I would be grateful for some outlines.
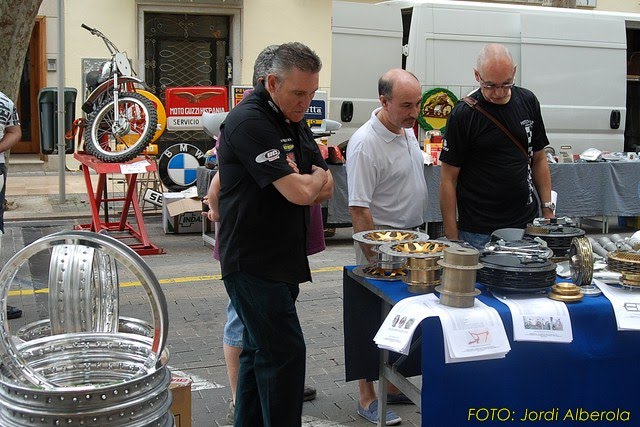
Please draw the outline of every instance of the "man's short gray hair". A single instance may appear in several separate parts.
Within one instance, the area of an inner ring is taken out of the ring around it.
[[[269,72],[269,74],[274,74],[279,82],[292,70],[296,68],[304,72],[313,73],[319,73],[322,67],[322,63],[318,55],[311,49],[302,43],[296,42],[281,44],[275,52]]]
[[[258,82],[259,79],[264,79],[268,75],[275,53],[279,46],[274,44],[268,46],[261,51],[258,55],[256,59],[254,65],[252,83],[254,87]]]
[[[484,68],[484,64],[489,60],[494,60],[502,58],[507,58],[513,65],[513,59],[511,54],[508,48],[501,44],[495,43],[491,43],[484,46],[479,53],[477,59],[476,69],[480,71]]]

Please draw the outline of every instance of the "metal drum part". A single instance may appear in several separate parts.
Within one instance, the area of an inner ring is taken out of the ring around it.
[[[43,319],[23,326],[17,331],[15,336],[22,341],[27,341],[52,335],[50,319]],[[118,319],[118,332],[123,333],[129,333],[136,334],[148,337],[153,337],[154,331],[152,325],[145,321],[135,318],[120,316]]]
[[[49,271],[49,307],[51,330],[53,334],[94,331],[99,332],[117,332],[118,326],[118,280],[116,263],[110,256],[99,250],[83,245],[60,245],[53,247]]]
[[[139,255],[125,244],[108,236],[85,231],[64,231],[44,237],[34,242],[20,251],[11,258],[0,272],[0,298],[5,306],[0,314],[0,356],[5,369],[15,378],[23,377],[33,385],[47,389],[53,389],[58,386],[33,370],[15,346],[6,316],[6,302],[9,289],[18,270],[25,261],[38,252],[54,248],[61,245],[77,245],[90,247],[102,251],[120,264],[128,268],[140,282],[150,299],[151,312],[155,331],[151,345],[151,354],[144,364],[144,369],[151,372],[160,364],[160,355],[166,344],[168,319],[166,301],[156,277]]]
[[[426,240],[429,237],[424,233],[411,230],[382,229],[380,230],[371,230],[359,232],[353,235],[353,239],[359,242],[374,245],[380,245],[385,243],[406,241],[420,239]]]
[[[623,251],[612,251],[607,256],[607,267],[610,271],[619,272],[622,276],[620,280],[622,285],[634,289],[640,289],[640,253]]]
[[[373,248],[373,249],[376,254],[376,260],[375,265],[377,268],[385,271],[390,270],[403,269],[405,265],[405,261],[404,257],[390,255],[380,251],[378,246]]]
[[[526,235],[533,237],[538,237],[546,242],[548,247],[553,251],[553,257],[558,261],[566,260],[568,256],[572,239],[576,237],[585,236],[585,231],[577,227],[569,217],[562,217],[560,218],[551,219],[541,218],[535,219],[533,223],[527,225],[526,230]]]
[[[588,239],[591,245],[592,249],[593,252],[604,258],[606,258],[609,251],[608,251],[602,247],[599,242],[594,239],[590,237],[588,237]]]
[[[382,252],[378,249],[380,245],[388,243],[394,243],[418,239],[428,239],[427,235],[421,232],[410,230],[382,229],[378,230],[371,230],[359,232],[353,235],[353,239],[357,242],[373,245],[373,249],[376,254],[376,259],[373,265],[354,269],[354,274],[367,278],[383,280],[399,280],[406,276],[405,267],[405,259],[404,257]]]
[[[396,257],[401,257],[406,260],[406,269],[407,273],[403,280],[407,283],[409,291],[415,293],[429,293],[434,291],[436,286],[441,283],[441,275],[442,267],[438,265],[438,261],[442,256],[444,250],[449,247],[459,247],[455,243],[437,240],[420,239],[402,242],[386,243],[380,246],[379,251],[388,255]]]
[[[602,294],[598,287],[592,284],[594,267],[594,257],[591,243],[586,236],[573,238],[569,253],[569,263],[572,280],[575,284],[581,287],[583,295],[591,295],[593,296]]]
[[[480,257],[480,261],[485,267],[477,272],[477,281],[493,289],[514,292],[535,292],[548,289],[555,283],[556,273],[556,264],[549,260],[554,253],[546,246],[546,242],[534,239],[526,238],[522,240],[506,242],[502,241],[488,242]]]
[[[170,411],[172,398],[168,387],[172,376],[166,366],[168,355],[166,348],[168,320],[166,301],[156,277],[139,255],[126,245],[108,236],[85,231],[66,231],[41,238],[13,256],[0,272],[0,296],[5,305],[0,317],[0,423],[3,427],[19,427],[51,425],[118,427],[171,427],[175,423]],[[6,297],[19,269],[33,255],[49,249],[52,253],[49,276],[51,319],[31,323],[21,328],[16,335],[12,336],[6,316]],[[125,267],[140,281],[150,301],[152,324],[138,319],[118,317],[118,265]]]
[[[161,392],[167,389],[171,379],[171,373],[165,366],[152,373],[148,373],[133,380],[127,381],[122,381],[117,373],[111,373],[105,372],[110,363],[102,363],[103,367],[97,366],[94,372],[87,378],[78,377],[74,383],[81,384],[76,387],[71,386],[54,390],[35,390],[27,385],[4,381],[0,386],[0,397],[3,405],[14,409],[20,407],[22,411],[45,414],[68,414],[75,415],[107,411],[113,412],[128,406],[135,407],[146,399],[153,400],[151,393],[161,397]],[[89,383],[97,383],[102,377],[111,384],[102,384],[98,387]]]
[[[132,380],[156,371],[146,369],[146,361],[154,356],[151,349],[153,339],[133,334],[84,333],[80,334],[58,334],[18,344],[17,349],[32,370],[57,385],[56,389],[85,387],[94,390],[95,384],[108,385],[125,380]],[[4,367],[0,368],[3,379],[26,386],[31,384],[24,375],[15,375]]]
[[[396,281],[401,280],[406,274],[405,268],[400,268],[392,270],[387,270],[381,269],[374,265],[365,265],[363,266],[358,266],[353,269],[353,273],[358,276],[370,279],[386,281]]]
[[[8,405],[0,408],[0,424],[6,427],[27,427],[48,425],[53,426],[88,426],[93,425],[103,427],[170,427],[175,425],[170,409],[172,398],[167,386],[164,389],[148,393],[146,398],[133,399],[125,405],[115,408],[109,408],[91,413],[61,413],[57,411],[45,412],[38,410],[32,411],[21,406],[14,407]]]
[[[481,292],[475,288],[477,270],[481,269],[484,266],[478,262],[479,258],[479,252],[476,248],[448,247],[444,250],[443,258],[437,262],[443,268],[442,285],[435,287],[440,294],[440,303],[448,306],[462,308],[474,307],[475,297]]]
[[[582,288],[573,283],[567,282],[559,282],[552,286],[551,291],[546,295],[551,299],[564,302],[575,302],[580,301],[583,297]]]

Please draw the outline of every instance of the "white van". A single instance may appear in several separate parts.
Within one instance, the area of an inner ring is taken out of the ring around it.
[[[329,106],[330,119],[343,122],[343,129],[331,139],[336,144],[347,140],[352,132],[368,119],[372,110],[377,106],[377,80],[382,73],[392,67],[402,67],[414,73],[420,79],[424,93],[434,88],[446,88],[459,99],[477,87],[473,72],[477,55],[485,43],[501,43],[508,46],[518,66],[516,84],[531,90],[538,96],[551,145],[558,151],[562,146],[576,154],[592,147],[605,151],[635,151],[640,144],[640,15],[576,9],[455,1],[425,0],[421,1],[395,1],[378,4],[368,4],[333,1],[333,37],[332,82]]]

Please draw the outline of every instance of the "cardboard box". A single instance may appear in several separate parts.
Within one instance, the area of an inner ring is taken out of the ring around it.
[[[172,373],[172,379],[169,388],[172,394],[173,401],[170,410],[174,417],[175,427],[191,427],[191,386],[192,382],[191,378],[176,375]]]
[[[205,227],[202,214],[202,202],[197,198],[191,197],[192,191],[184,190],[187,192],[171,193],[163,193],[162,202],[162,213],[163,229],[165,234],[202,233],[203,227]]]

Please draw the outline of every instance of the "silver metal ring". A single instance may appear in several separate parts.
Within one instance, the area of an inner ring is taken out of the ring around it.
[[[2,311],[0,315],[0,352],[5,368],[17,378],[21,376],[36,386],[51,390],[59,387],[55,383],[47,379],[28,365],[13,341],[6,313],[6,306],[9,289],[19,269],[25,261],[38,252],[61,245],[81,245],[100,250],[129,269],[140,282],[150,300],[154,330],[150,356],[143,364],[144,368],[150,373],[161,365],[160,356],[167,342],[168,330],[168,312],[165,298],[155,274],[135,251],[123,243],[108,236],[86,231],[75,230],[56,233],[44,237],[27,246],[13,256],[0,271],[0,299],[2,303]]]

